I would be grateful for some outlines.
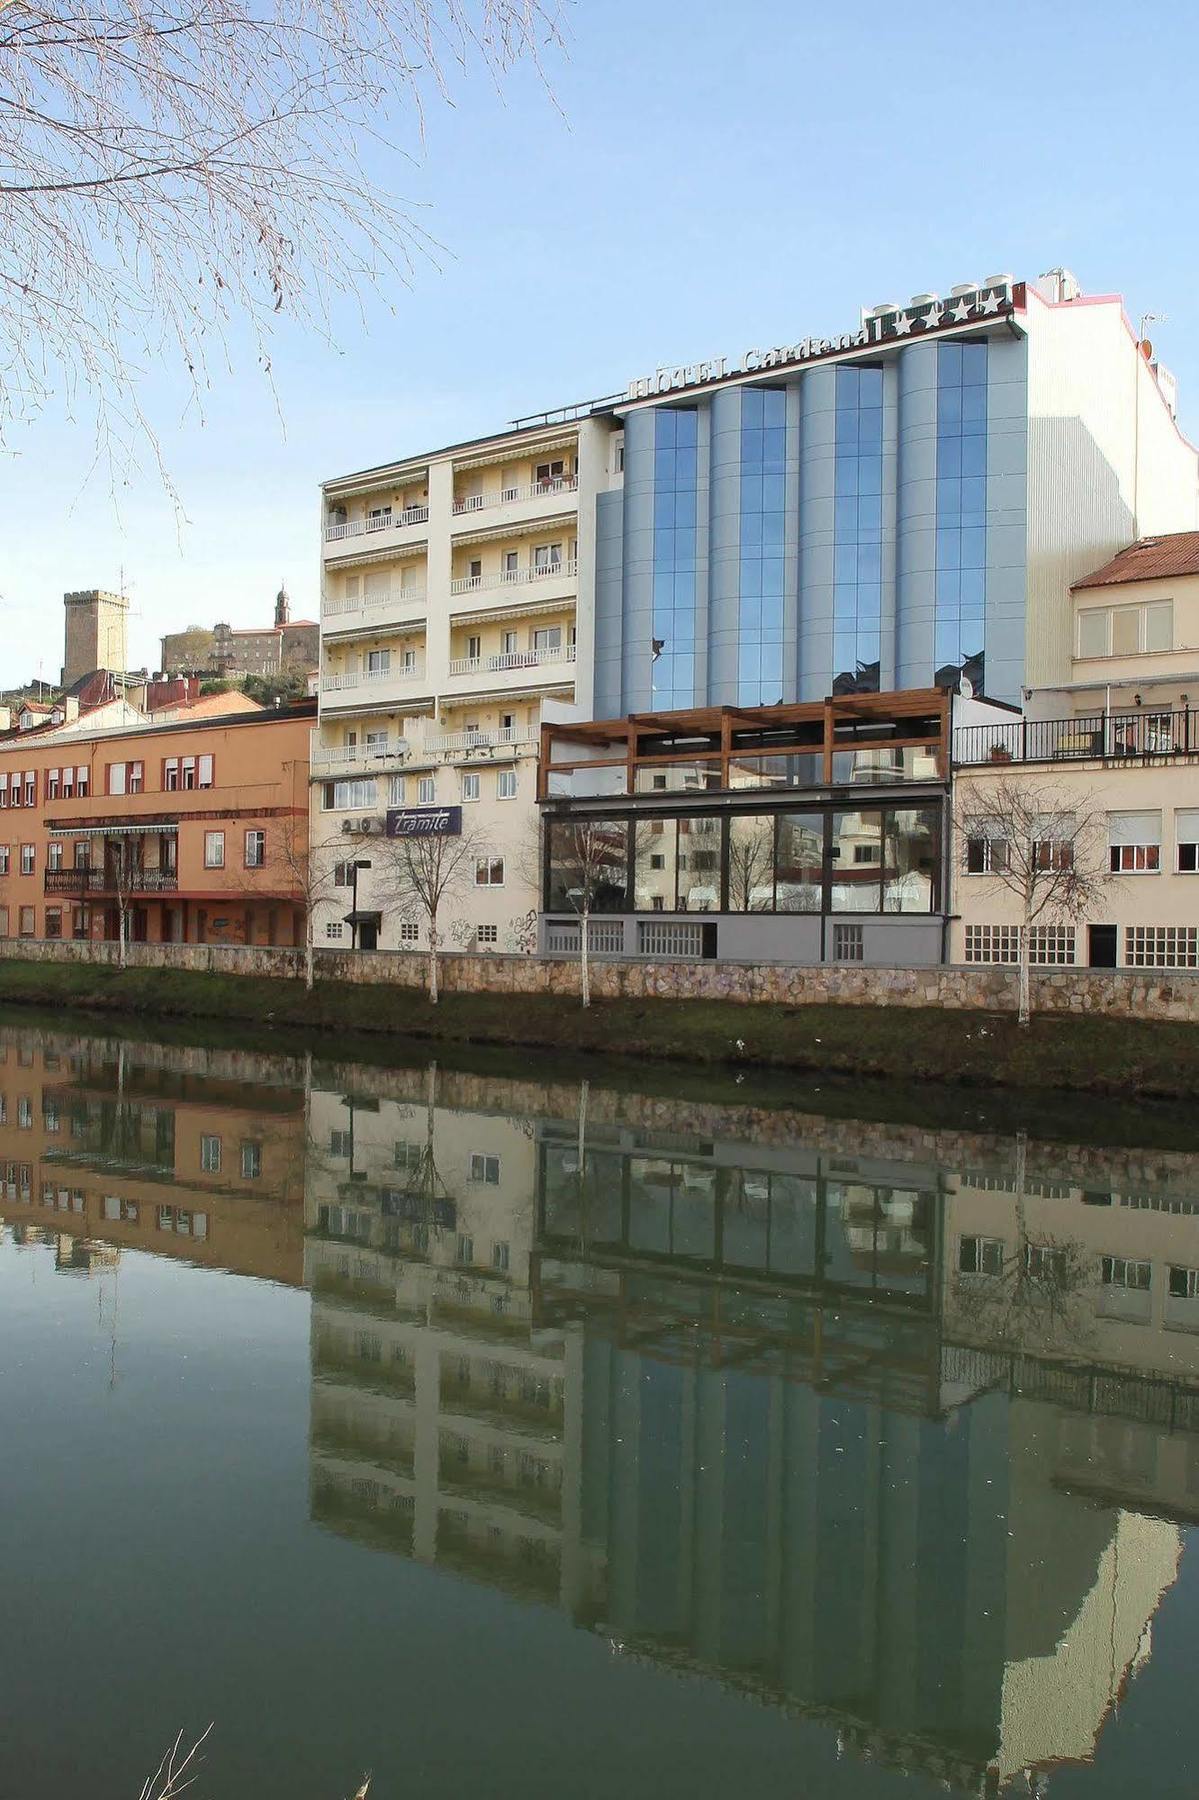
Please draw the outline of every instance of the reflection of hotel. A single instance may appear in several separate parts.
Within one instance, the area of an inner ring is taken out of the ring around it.
[[[307,1211],[313,1300],[313,1514],[339,1530],[557,1604],[624,1654],[700,1674],[836,1725],[844,1742],[881,1761],[934,1774],[961,1793],[995,1792],[1021,1771],[1089,1757],[1120,1690],[1150,1655],[1150,1622],[1177,1569],[1180,1519],[1197,1516],[1194,1390],[1169,1380],[1168,1317],[1149,1316],[1141,1344],[1109,1335],[1103,1280],[1069,1298],[1096,1333],[1085,1370],[1026,1307],[1018,1339],[987,1338],[956,1270],[989,1199],[992,1218],[1012,1211],[1002,1186],[1016,1147],[975,1137],[972,1168],[958,1175],[887,1128],[827,1121],[782,1146],[737,1139],[712,1108],[710,1139],[561,1115],[535,1127],[463,1106],[452,1076],[441,1077],[447,1103],[427,1108],[413,1079],[413,1104],[315,1093]],[[1120,1202],[1132,1163],[1109,1174],[1111,1207],[1095,1206],[1101,1171],[1088,1168],[1086,1194],[1053,1188],[1056,1149],[1019,1149],[1028,1208],[1056,1204],[1051,1248],[1079,1238],[1078,1262],[1103,1266],[1137,1228]],[[1185,1159],[1161,1158],[1158,1175],[1175,1210],[1155,1214],[1167,1263],[1195,1227],[1182,1209]]]
[[[169,1051],[152,1063],[144,1060],[144,1047],[0,1029],[0,1190],[5,1218],[20,1239],[57,1242],[59,1266],[84,1267],[85,1245],[144,1250],[292,1284],[302,1278],[303,1094],[298,1088],[190,1073]]]

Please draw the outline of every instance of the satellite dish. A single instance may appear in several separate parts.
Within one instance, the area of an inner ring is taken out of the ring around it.
[[[1152,360],[1153,354],[1153,346],[1151,340],[1147,338],[1141,340],[1139,347],[1142,355],[1147,362]]]
[[[974,686],[971,680],[963,673],[960,678],[958,686],[958,691],[960,698],[967,699],[974,697]]]

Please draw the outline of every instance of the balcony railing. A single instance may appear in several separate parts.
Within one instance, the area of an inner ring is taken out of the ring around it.
[[[311,752],[311,767],[315,770],[348,767],[374,767],[401,759],[409,747],[405,739],[397,737],[373,743],[336,746],[318,746]]]
[[[482,511],[496,506],[527,501],[557,494],[577,492],[578,486],[578,476],[572,476],[520,486],[505,487],[499,490],[477,495],[461,496],[454,499],[452,509],[455,516]]]
[[[1125,761],[1130,759],[1199,755],[1199,711],[1171,712],[1143,708],[1131,713],[1097,713],[1056,720],[1013,719],[1011,723],[957,727],[954,734],[954,762],[959,765],[1002,764],[1013,762],[1054,762],[1092,759]]]
[[[485,657],[450,659],[447,672],[451,676],[468,675],[483,672],[510,672],[558,664],[573,664],[576,660],[576,646],[567,646],[497,654]]]
[[[382,682],[415,681],[422,679],[424,674],[423,665],[405,665],[389,666],[323,675],[321,679],[322,692],[336,692]]]
[[[533,583],[543,580],[564,577],[574,577],[577,573],[577,559],[572,558],[542,566],[502,571],[487,575],[451,579],[450,591],[453,596],[481,591]]]
[[[426,737],[424,747],[430,753],[444,753],[486,748],[504,747],[538,742],[535,729],[527,726],[497,728],[486,731],[469,731],[454,733],[432,734]]]
[[[90,894],[115,894],[119,892],[135,895],[177,891],[178,881],[177,871],[158,869],[134,869],[120,874],[100,868],[47,869],[44,873],[44,893],[84,897]]]
[[[396,512],[388,512],[366,518],[328,522],[325,528],[325,542],[333,542],[386,530],[427,522],[429,515],[428,506],[415,506]]]
[[[371,614],[408,603],[423,603],[426,598],[426,590],[414,588],[400,588],[379,596],[327,599],[321,602],[321,618],[330,618],[353,613],[364,613]]]

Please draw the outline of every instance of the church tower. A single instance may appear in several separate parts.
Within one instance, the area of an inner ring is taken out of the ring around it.
[[[282,584],[276,597],[274,622],[276,627],[282,627],[290,623],[290,600],[285,585]]]

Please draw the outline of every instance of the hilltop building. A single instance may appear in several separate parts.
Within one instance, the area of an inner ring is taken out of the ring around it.
[[[229,678],[247,676],[274,676],[289,672],[306,672],[317,667],[319,656],[319,625],[314,621],[291,619],[290,598],[282,584],[276,596],[272,626],[236,628],[225,622],[218,622],[209,633],[194,628],[162,637],[162,670],[166,675],[202,671]]]
[[[129,605],[128,596],[96,589],[71,592],[64,594],[65,622],[65,656],[61,677],[62,687],[68,688],[95,671],[105,670],[123,674],[128,666],[127,626]]]

